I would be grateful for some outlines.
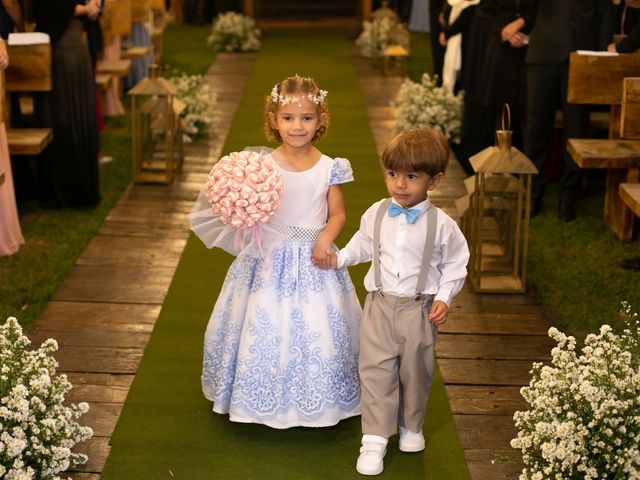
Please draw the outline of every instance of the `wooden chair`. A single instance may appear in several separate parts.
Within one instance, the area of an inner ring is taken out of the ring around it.
[[[36,45],[7,45],[11,65],[6,69],[4,77],[5,83],[2,99],[6,106],[6,93],[14,92],[29,93],[50,91],[52,87],[51,68],[51,44],[38,44]],[[10,155],[36,155],[42,152],[51,141],[53,137],[52,128],[12,128],[9,121],[10,116],[7,108],[4,108],[4,117],[7,128],[7,136]]]
[[[567,145],[568,150],[575,162],[582,168],[598,168],[607,170],[604,216],[611,229],[621,241],[631,241],[633,226],[633,216],[628,208],[622,201],[618,193],[620,182],[638,182],[638,167],[640,167],[640,129],[635,133],[636,123],[640,124],[637,88],[639,79],[632,78],[640,72],[640,55],[634,54],[611,56],[580,55],[573,52],[570,57],[568,89],[568,101],[572,103],[610,105],[609,139],[596,140],[592,139],[569,139]]]

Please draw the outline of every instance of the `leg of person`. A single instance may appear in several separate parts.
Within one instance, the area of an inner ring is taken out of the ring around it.
[[[559,207],[558,216],[560,220],[567,222],[576,218],[576,205],[580,191],[580,184],[582,176],[582,171],[565,148],[564,151],[564,170],[559,185]],[[588,126],[588,110],[584,105],[570,104],[566,102],[568,74],[568,64],[564,64],[561,76],[561,88],[563,116],[564,138],[564,145],[569,138],[584,138],[586,134]]]
[[[527,65],[527,133],[525,141],[525,152],[537,168],[539,173],[533,177],[532,200],[532,216],[536,215],[542,209],[542,200],[546,183],[544,176],[543,166],[551,144],[556,106],[559,104],[560,86],[558,78],[558,67],[554,65],[531,64]]]
[[[402,452],[418,452],[424,450],[425,442],[422,430],[424,423],[425,412],[435,367],[435,356],[434,352],[437,329],[428,319],[428,313],[431,303],[423,305],[423,301],[416,301],[398,314],[395,332],[398,341],[402,347],[400,355],[400,366],[399,370],[401,389],[400,405],[398,420],[400,428],[400,438],[399,447]]]
[[[363,440],[356,466],[358,472],[365,475],[377,475],[383,471],[383,459],[386,452],[387,439],[397,431],[396,421],[398,409],[398,347],[393,338],[391,327],[393,312],[392,307],[378,292],[368,294],[363,311],[360,334],[360,353],[359,370],[361,387],[362,419]]]

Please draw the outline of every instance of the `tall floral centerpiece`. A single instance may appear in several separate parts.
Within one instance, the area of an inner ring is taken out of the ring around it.
[[[251,51],[258,50],[261,46],[260,37],[261,31],[255,27],[255,21],[250,17],[234,12],[229,11],[218,15],[213,22],[212,31],[207,40],[208,44],[216,51]]]
[[[217,93],[212,90],[208,85],[204,84],[202,75],[189,75],[181,71],[169,79],[176,87],[177,91],[176,96],[184,105],[181,115],[184,120],[184,133],[190,140],[206,136],[213,132],[218,125],[220,120],[220,114],[218,110],[218,104]]]
[[[394,103],[396,110],[396,131],[400,132],[412,128],[430,126],[439,130],[453,143],[459,143],[460,139],[463,98],[461,93],[457,95],[453,95],[443,88],[437,86],[436,79],[424,73],[420,82],[415,82],[407,78],[400,88]]]
[[[637,314],[631,312],[629,305],[623,304],[623,314],[626,319],[625,328],[621,333],[615,333],[609,325],[603,325],[598,334],[588,334],[580,353],[576,353],[576,340],[552,327],[548,333],[558,344],[553,348],[550,366],[534,363],[530,385],[522,388],[521,393],[530,406],[529,410],[515,413],[514,418],[519,433],[510,445],[522,452],[525,467],[520,476],[520,480],[567,479],[640,479],[640,327]]]
[[[92,429],[78,424],[75,420],[88,411],[87,403],[63,404],[66,393],[72,388],[65,375],[56,375],[57,363],[52,354],[57,350],[57,343],[52,339],[47,340],[36,350],[29,350],[30,340],[24,335],[18,321],[11,316],[0,327],[0,479],[12,480],[33,479],[60,480],[59,473],[86,462],[88,456],[72,452],[72,448],[78,443],[88,439],[93,435]]]

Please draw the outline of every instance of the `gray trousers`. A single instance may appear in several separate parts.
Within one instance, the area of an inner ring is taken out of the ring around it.
[[[396,434],[399,425],[413,432],[418,432],[422,430],[435,363],[434,351],[437,329],[427,318],[433,297],[424,297],[420,299],[399,297],[372,291],[366,297],[360,329],[360,356],[359,367],[362,401],[362,432],[387,438]]]

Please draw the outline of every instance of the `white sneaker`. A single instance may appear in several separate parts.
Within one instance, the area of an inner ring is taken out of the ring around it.
[[[383,459],[386,452],[387,439],[383,437],[375,435],[368,435],[364,434],[362,438],[362,444],[360,450],[360,454],[357,461],[356,468],[357,472],[363,475],[379,475],[383,470]]]
[[[417,433],[410,431],[403,427],[400,427],[399,449],[404,452],[419,452],[425,449],[425,440],[422,431]]]

